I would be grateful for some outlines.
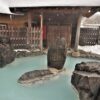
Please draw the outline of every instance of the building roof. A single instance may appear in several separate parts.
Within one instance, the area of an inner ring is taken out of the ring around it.
[[[12,14],[9,8],[8,4],[5,4],[7,3],[2,0],[0,0],[0,13],[2,13],[6,14],[4,13],[8,14]]]
[[[84,20],[83,25],[87,25],[91,26],[92,25],[96,26],[100,26],[100,12],[96,12],[95,14],[88,18]]]
[[[99,8],[100,4],[100,0],[87,0],[89,1],[85,0],[0,0],[0,13],[11,13],[9,9],[9,8],[14,7],[59,7],[57,6],[62,7],[68,6],[66,7],[70,6],[68,7],[72,6],[70,7],[74,6],[72,7],[77,6],[98,6]]]
[[[89,1],[85,0],[4,0],[8,3],[9,7],[45,7],[60,6],[100,6],[100,0],[87,0]]]

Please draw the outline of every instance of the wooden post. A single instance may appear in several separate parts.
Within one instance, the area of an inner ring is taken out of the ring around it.
[[[30,39],[31,37],[30,38],[31,32],[31,26],[32,28],[31,23],[31,14],[32,13],[28,12],[28,24],[27,37],[27,44],[30,44]]]
[[[13,39],[13,32],[14,34],[13,29],[13,19],[11,14],[10,17],[10,21],[11,21],[10,25],[11,23],[10,28],[11,32],[10,30],[11,34],[11,38]]]
[[[75,40],[75,47],[74,48],[76,52],[78,49],[79,41],[80,33],[80,29],[82,17],[82,15],[80,13],[77,25],[76,37]]]
[[[100,45],[100,25],[99,27],[98,31],[99,29],[98,36],[98,45]]]
[[[41,14],[40,17],[40,48],[42,52],[43,50],[43,14]]]

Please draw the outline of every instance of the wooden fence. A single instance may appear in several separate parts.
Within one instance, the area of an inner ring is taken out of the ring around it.
[[[86,45],[94,45],[99,44],[100,38],[99,39],[100,36],[99,31],[99,27],[95,27],[97,28],[81,28],[80,35],[79,45],[83,45],[81,46]]]
[[[29,38],[31,46],[31,48],[35,49],[39,48],[40,50],[41,47],[41,45],[40,40],[41,42],[40,36],[41,32],[39,27],[35,27],[31,29],[31,34],[30,32],[31,36],[30,34]]]
[[[0,26],[0,37],[9,37],[11,41],[11,43],[14,49],[35,49],[40,48],[40,29],[36,27],[32,28],[30,32],[29,33],[28,28],[24,27],[20,28],[13,27],[11,26],[7,27],[9,26]]]

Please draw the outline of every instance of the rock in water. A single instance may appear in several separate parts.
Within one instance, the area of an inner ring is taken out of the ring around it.
[[[42,82],[46,80],[49,80],[52,79],[54,76],[57,76],[60,72],[63,72],[64,70],[59,71],[58,72],[56,71],[55,72],[48,69],[42,69],[42,70],[33,70],[33,71],[27,72],[23,74],[18,80],[18,83],[24,84],[23,85],[31,85],[31,84],[35,84],[36,83]],[[55,73],[56,72],[56,73]]]
[[[64,38],[58,38],[55,43],[54,43],[49,47],[47,55],[48,67],[51,68],[55,68],[59,70],[61,70],[63,68],[66,58],[66,43]]]
[[[76,64],[75,69],[72,76],[71,81],[72,85],[73,84],[77,91],[78,91],[80,100],[100,100],[100,63],[98,62],[81,62],[83,63]]]
[[[15,53],[12,48],[10,41],[10,39],[9,38],[1,37],[0,38],[0,67],[2,67],[7,64],[12,62],[13,61],[15,57]]]

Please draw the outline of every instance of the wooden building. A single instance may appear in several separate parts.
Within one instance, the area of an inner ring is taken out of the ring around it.
[[[66,2],[64,2],[64,0],[56,5],[56,0],[52,3],[52,6],[49,0],[45,1],[45,3],[41,2],[40,3],[38,2],[37,4],[36,0],[30,0],[25,2],[24,0],[20,0],[19,2],[16,0],[15,0],[16,4],[15,2],[14,4],[12,0],[8,0],[10,4],[9,3],[9,8],[12,13],[7,15],[8,14],[0,14],[0,35],[3,36],[8,36],[10,37],[13,44],[14,48],[31,48],[36,49],[38,48],[42,50],[44,46],[45,47],[49,47],[52,43],[54,43],[57,37],[64,37],[66,40],[67,45],[70,49],[70,47],[74,47],[77,48],[78,41],[77,42],[76,39],[78,40],[79,37],[80,36],[76,34],[78,34],[80,30],[80,24],[82,15],[83,16],[89,16],[96,12],[98,10],[100,10],[99,7],[93,7],[95,6],[99,6],[97,2],[93,3],[95,4],[86,5],[87,3],[82,0],[79,1],[82,1],[83,2],[83,6],[79,6],[81,5],[81,2],[79,4],[76,0],[76,2],[72,2],[70,5]],[[67,1],[71,2],[69,0]],[[62,4],[65,3],[65,5]]]

